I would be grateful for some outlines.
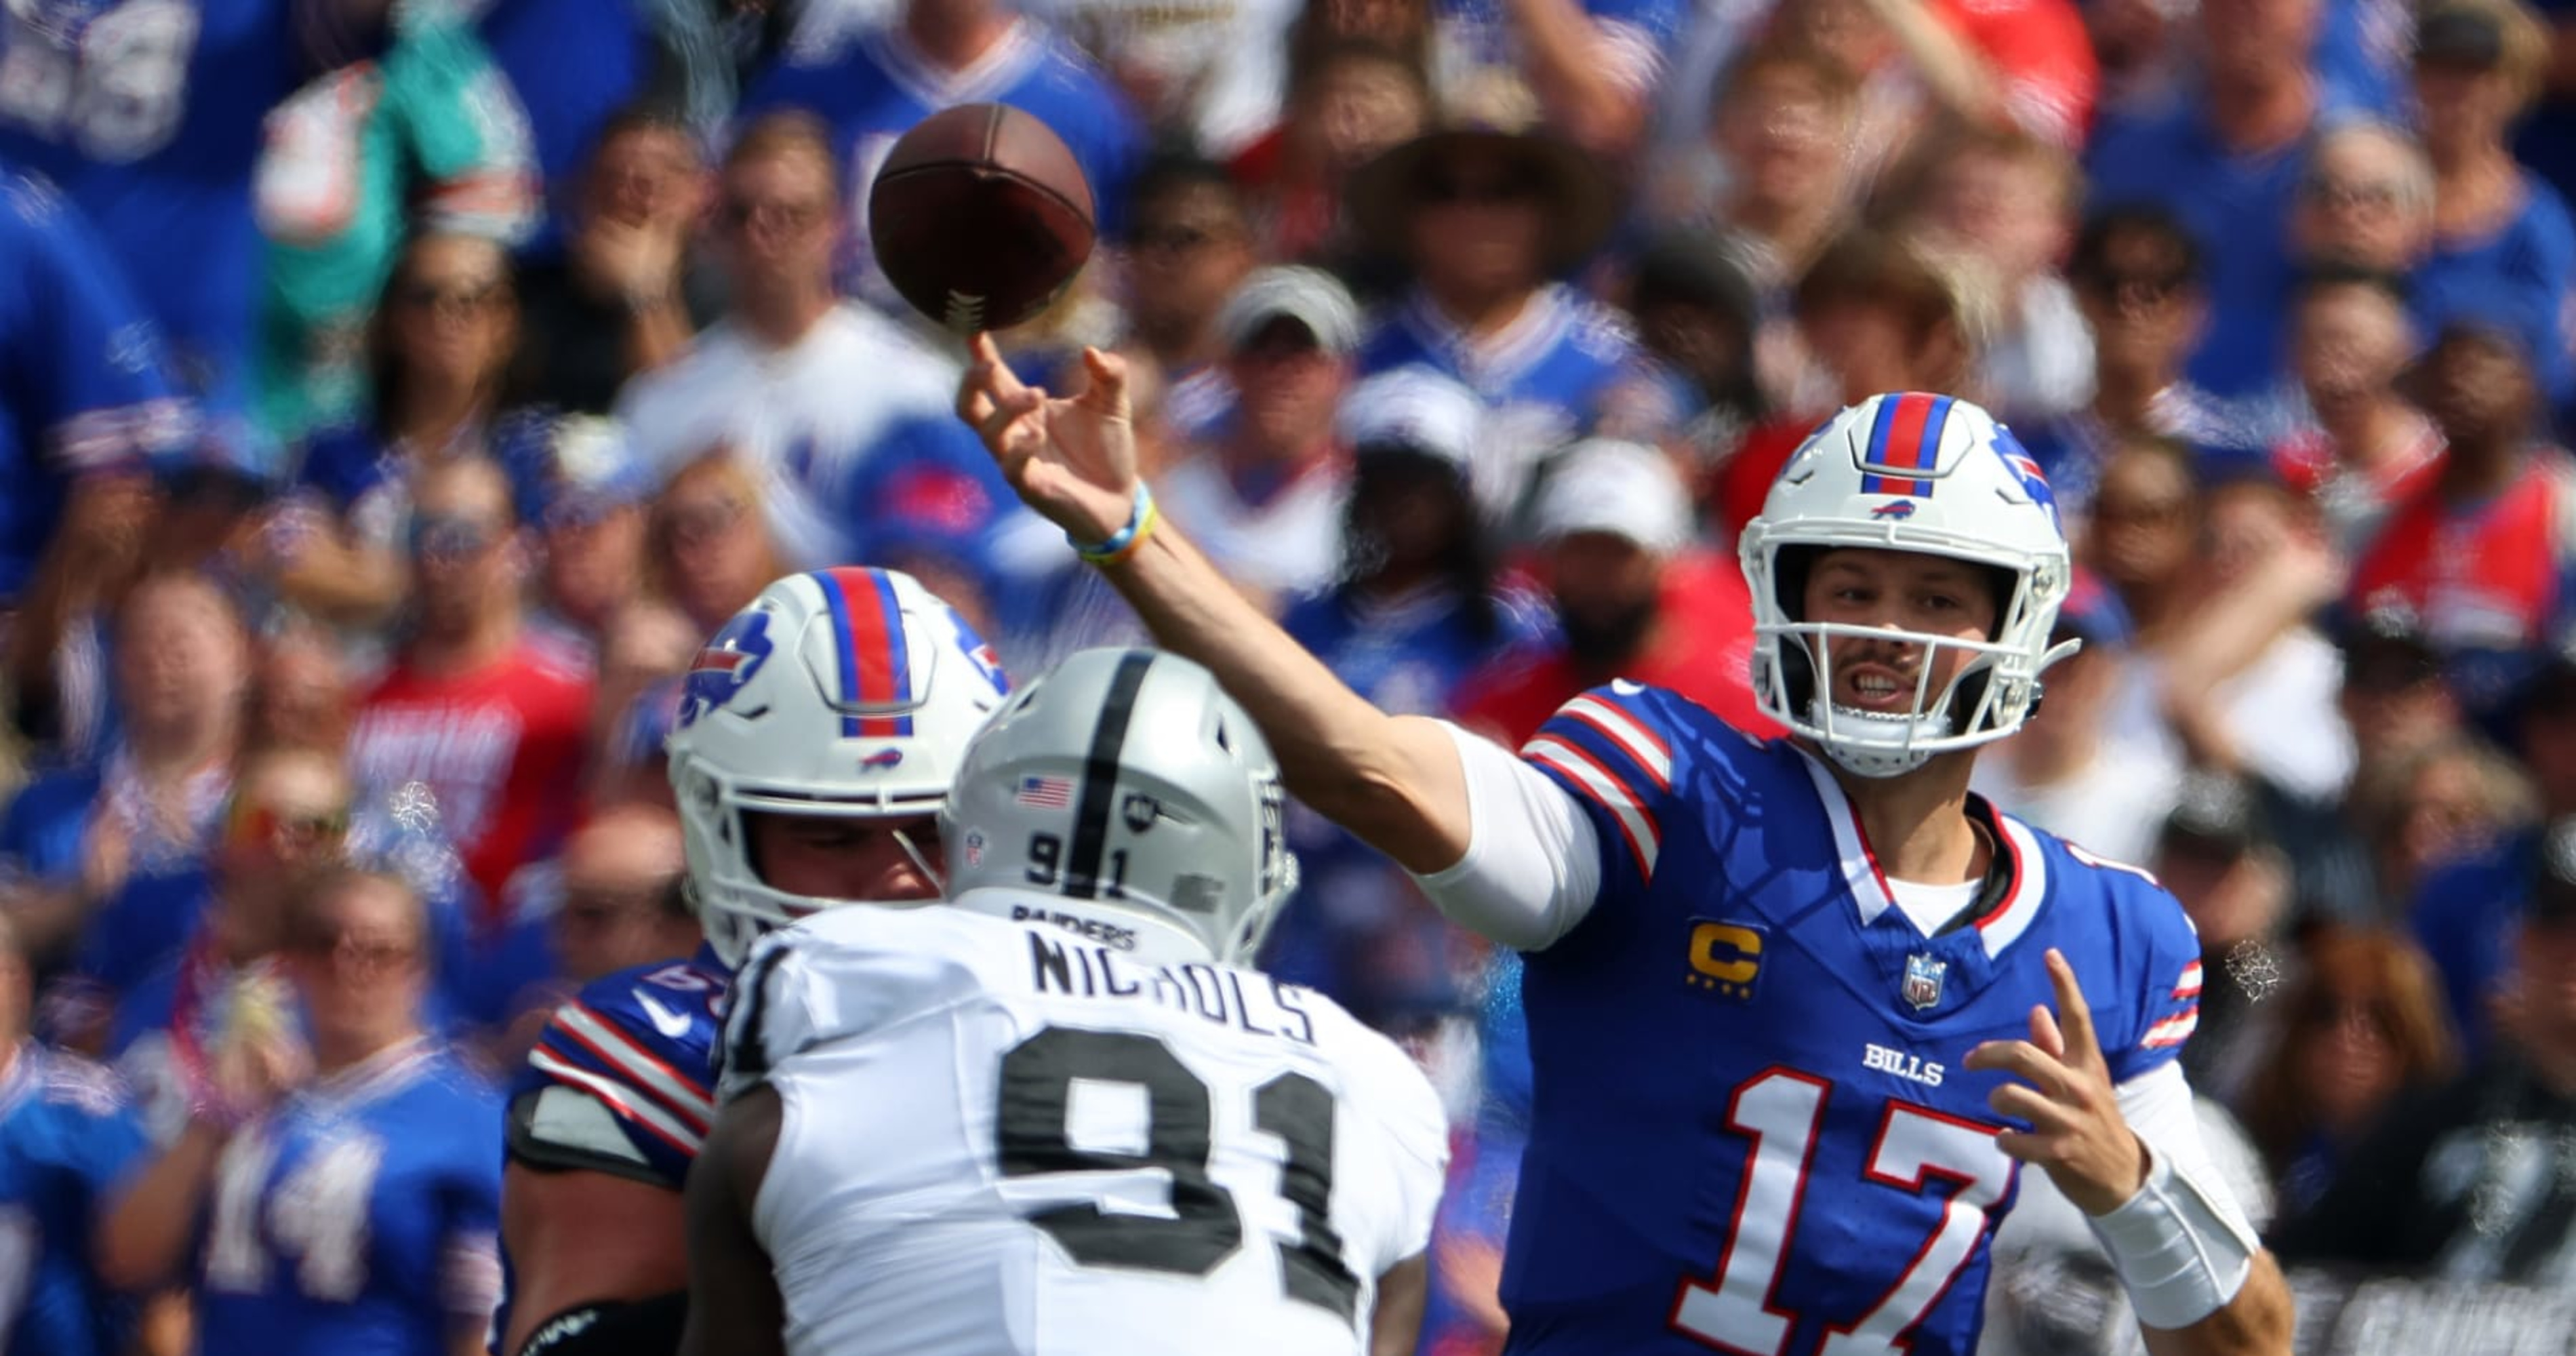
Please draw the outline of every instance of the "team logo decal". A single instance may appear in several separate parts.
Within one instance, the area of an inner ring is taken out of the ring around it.
[[[687,675],[679,724],[684,728],[707,713],[729,704],[768,661],[775,647],[768,633],[768,612],[757,610],[738,615],[698,653]]]
[[[1899,521],[1909,519],[1915,514],[1917,507],[1915,501],[1908,499],[1900,499],[1876,506],[1870,512],[1872,519]]]
[[[1900,992],[1902,998],[1918,1012],[1931,1008],[1941,1001],[1948,962],[1926,955],[1917,954],[1908,956]]]

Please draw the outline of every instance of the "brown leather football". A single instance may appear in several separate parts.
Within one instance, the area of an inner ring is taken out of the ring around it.
[[[1091,252],[1095,237],[1092,192],[1074,154],[1059,136],[1038,117],[1006,105],[985,103],[956,106],[933,115],[904,134],[890,151],[870,190],[869,223],[872,250],[880,270],[909,303],[951,331],[1000,330],[1024,322],[1048,307],[1076,277]]]

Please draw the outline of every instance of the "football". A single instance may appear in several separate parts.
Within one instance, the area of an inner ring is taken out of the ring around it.
[[[948,108],[919,123],[895,143],[871,187],[867,222],[877,265],[905,301],[951,331],[1001,330],[1027,321],[1047,308],[1076,277],[1092,250],[1095,237],[1092,192],[1073,152],[1046,122],[1007,105],[984,103]]]

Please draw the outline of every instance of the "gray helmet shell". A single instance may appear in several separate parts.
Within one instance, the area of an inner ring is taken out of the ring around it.
[[[969,746],[941,818],[949,897],[962,903],[1007,904],[997,894],[1049,903],[1044,911],[1018,907],[1011,914],[1101,924],[1091,935],[1131,949],[1152,950],[1154,936],[1174,934],[1222,963],[1251,963],[1281,902],[1295,889],[1296,867],[1282,830],[1283,793],[1273,752],[1249,716],[1200,665],[1174,654],[1142,649],[1096,649],[1079,652],[1011,698]]]

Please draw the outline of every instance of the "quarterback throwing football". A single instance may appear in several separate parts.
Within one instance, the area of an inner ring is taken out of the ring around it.
[[[1514,1352],[1966,1355],[1976,1347],[1992,1224],[2013,1203],[2020,1165],[2037,1164],[2092,1221],[2158,1354],[2286,1351],[2292,1314],[2286,1284],[2204,1162],[2176,1056],[2196,1017],[2199,948],[2177,903],[2144,874],[2097,860],[1997,812],[1966,790],[1975,748],[2017,730],[2033,708],[2071,566],[2048,488],[2010,434],[1968,402],[1919,393],[1880,395],[1832,418],[1792,457],[1740,545],[1757,617],[1756,696],[1789,737],[1759,742],[1671,694],[1618,682],[1572,701],[1516,756],[1440,721],[1387,716],[1356,697],[1242,599],[1155,511],[1137,476],[1121,362],[1093,351],[1084,394],[1061,400],[1018,382],[981,337],[959,403],[1022,497],[1068,532],[1169,648],[1205,663],[1273,739],[1289,790],[1409,867],[1452,919],[1523,952],[1535,1106],[1502,1278]]]

